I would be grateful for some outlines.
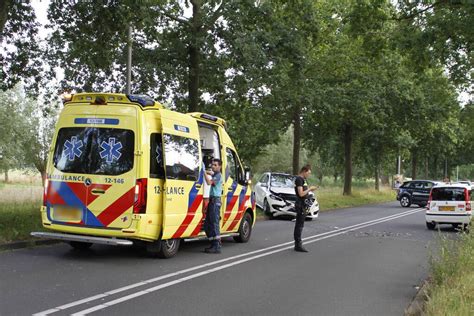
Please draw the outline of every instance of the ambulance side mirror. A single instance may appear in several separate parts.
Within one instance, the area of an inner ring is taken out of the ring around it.
[[[250,169],[249,167],[245,167],[244,170],[245,174],[244,179],[246,185],[251,184],[251,174]]]

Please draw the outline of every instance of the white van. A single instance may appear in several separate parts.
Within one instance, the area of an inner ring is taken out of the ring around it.
[[[450,224],[456,227],[462,225],[463,229],[467,229],[472,217],[472,201],[474,196],[472,187],[468,185],[457,183],[453,184],[440,184],[432,188],[427,207],[426,216],[425,214],[427,229],[434,230],[437,224]]]

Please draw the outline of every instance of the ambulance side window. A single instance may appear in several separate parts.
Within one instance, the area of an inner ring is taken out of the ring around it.
[[[166,176],[168,179],[172,179],[193,181],[197,181],[199,175],[200,161],[198,140],[190,138],[165,134],[163,137],[163,141],[165,150]]]
[[[163,179],[165,175],[164,171],[163,154],[162,138],[162,134],[158,133],[152,133],[150,137],[150,178],[156,178]]]
[[[227,148],[226,151],[227,160],[226,171],[227,173],[233,180],[238,182],[238,165],[237,160],[235,154],[231,149]]]

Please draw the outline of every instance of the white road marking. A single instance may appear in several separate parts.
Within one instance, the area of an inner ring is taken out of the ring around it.
[[[32,316],[39,316],[48,315],[57,312],[115,294],[138,287],[190,272],[200,269],[216,265],[229,261],[256,254],[263,252],[265,253],[243,259],[200,272],[147,289],[92,307],[72,315],[85,315],[134,298],[140,296],[180,283],[214,272],[266,256],[293,248],[294,241],[291,241],[253,251],[230,257],[171,273],[116,289],[76,301],[34,314]],[[341,228],[331,231],[303,238],[306,244],[337,236],[352,231],[413,214],[425,210],[424,208],[419,208],[361,223]],[[265,252],[276,248],[280,248],[272,251]]]

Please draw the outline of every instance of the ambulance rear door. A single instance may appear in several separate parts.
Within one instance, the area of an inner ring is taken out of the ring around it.
[[[87,214],[85,214],[84,222],[85,226],[112,229],[122,229],[127,228],[131,225],[135,195],[136,175],[138,160],[135,154],[139,138],[137,124],[137,108],[133,106],[122,106],[118,107],[101,105],[97,107],[96,116],[92,118],[84,117],[76,118],[77,123],[88,124],[85,128],[87,132],[87,145],[84,149],[85,160],[88,164],[84,183],[87,188]]]
[[[202,198],[203,170],[201,160],[200,140],[197,122],[195,119],[189,116],[166,110],[162,110],[162,130],[165,173],[166,177],[163,188],[163,228],[162,239],[184,238],[190,236],[200,222],[201,216],[197,216],[202,210]]]

